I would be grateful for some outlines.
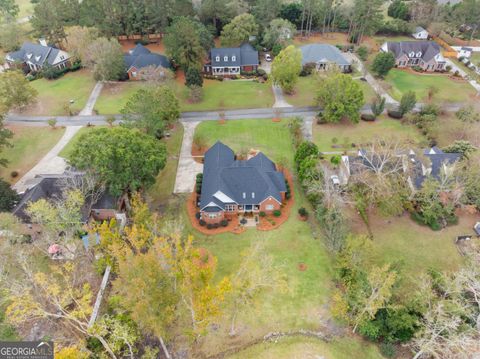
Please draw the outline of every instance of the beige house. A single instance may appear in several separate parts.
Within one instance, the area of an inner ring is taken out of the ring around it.
[[[411,67],[419,67],[424,71],[432,72],[435,71],[446,71],[446,61],[441,52],[440,46],[435,41],[403,41],[401,42],[386,42],[381,46],[381,51],[391,53],[395,56],[396,67],[400,68]]]

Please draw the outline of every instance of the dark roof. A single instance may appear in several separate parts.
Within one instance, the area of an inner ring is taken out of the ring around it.
[[[325,63],[336,63],[337,65],[346,66],[351,64],[342,54],[339,49],[334,46],[327,44],[310,44],[299,47],[302,53],[302,65],[309,63],[316,63],[320,62]]]
[[[409,57],[409,54],[413,52],[415,54],[415,58],[418,53],[422,53],[421,54],[420,58],[426,62],[430,61],[433,58],[437,55],[441,53],[440,46],[436,42],[432,41],[402,41],[400,42],[387,42],[387,48],[389,52],[392,52],[397,59],[404,55]]]
[[[126,54],[124,55],[124,59],[127,71],[133,67],[139,70],[146,67],[151,66],[170,68],[171,65],[166,56],[157,53],[153,53],[147,48],[140,44],[138,44]]]
[[[37,175],[31,183],[31,187],[23,194],[21,199],[12,212],[15,215],[25,222],[29,222],[30,218],[26,212],[28,205],[42,199],[50,200],[61,199],[64,194],[65,186],[65,179],[83,176],[83,172],[67,171],[63,174],[59,175]],[[90,215],[89,208],[94,209],[117,209],[117,199],[108,193],[103,193],[100,197],[94,204],[86,203],[82,210],[82,220],[87,221]]]
[[[277,171],[274,163],[266,156],[261,152],[248,160],[236,160],[234,152],[227,146],[220,142],[217,142],[206,152],[204,160],[204,167],[200,207],[203,211],[217,211],[225,208],[225,204],[231,204],[235,203],[244,205],[259,204],[269,197],[273,197],[280,202],[282,201],[281,193],[286,191],[285,179],[283,174]]]
[[[259,64],[258,50],[257,52],[250,44],[246,43],[237,48],[212,48],[210,51],[210,59],[212,67],[220,67],[225,66],[229,67],[236,66],[253,66]],[[227,61],[225,61],[225,57],[227,57]],[[217,62],[217,57],[219,58]]]
[[[415,30],[414,34],[416,34],[423,31],[426,31],[426,29],[422,28],[424,27],[418,26],[415,28]]]
[[[430,176],[437,180],[441,179],[443,165],[451,165],[460,160],[462,155],[459,153],[446,153],[437,147],[433,147],[423,150],[423,155],[428,159],[429,163],[423,165],[431,170],[427,176],[423,174],[422,162],[419,160],[415,154],[410,155],[410,161],[412,162],[414,171],[413,176],[413,180],[415,188],[421,188],[425,180]]]
[[[18,51],[8,53],[6,57],[9,61],[29,62],[41,66],[45,64],[53,65],[56,58],[60,50],[56,48],[49,46],[44,46],[40,44],[34,44],[26,41]]]

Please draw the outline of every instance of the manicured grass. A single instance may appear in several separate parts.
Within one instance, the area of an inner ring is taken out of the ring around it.
[[[158,175],[155,184],[148,189],[147,194],[148,202],[151,208],[156,209],[167,203],[172,195],[175,183],[177,169],[180,151],[182,143],[184,129],[181,124],[177,124],[174,129],[170,131],[171,137],[161,140],[165,142],[167,150],[167,162],[165,167]]]
[[[99,97],[94,107],[98,114],[104,115],[119,114],[122,109],[126,104],[130,97],[138,90],[144,87],[146,83],[139,81],[128,81],[116,83],[105,84]]]
[[[75,101],[70,106],[73,113],[78,113],[85,105],[95,84],[92,74],[87,70],[79,70],[79,71],[68,73],[59,79],[53,80],[39,79],[31,82],[31,84],[38,92],[37,102],[28,107],[25,111],[26,114],[35,115],[50,115],[54,116],[67,114],[65,107],[71,100]]]
[[[414,144],[423,143],[424,139],[416,128],[411,125],[403,124],[399,121],[382,116],[374,122],[367,122],[361,121],[357,124],[352,124],[348,122],[337,124],[314,124],[313,130],[314,134],[313,139],[321,151],[329,152],[330,151],[344,151],[344,144],[351,145],[353,142],[358,147],[367,143],[377,137],[385,139],[402,139],[409,143]]]
[[[477,66],[480,66],[480,52],[474,52],[471,57],[470,60],[471,62]]]
[[[295,93],[296,94],[284,96],[287,102],[294,106],[311,106],[315,105],[315,99],[319,80],[313,75],[305,77],[300,77],[296,86]],[[375,95],[375,93],[368,83],[357,79],[356,82],[359,83],[364,93],[365,102],[369,102]]]
[[[307,358],[309,359],[320,358],[351,359],[351,358],[374,359],[381,359],[383,357],[374,345],[347,337],[336,340],[329,343],[309,338],[294,337],[281,339],[273,343],[267,342],[259,344],[242,351],[237,354],[226,357],[229,359],[254,359],[258,358],[267,359],[278,359]]]
[[[203,90],[204,92],[203,100],[199,103],[189,103],[188,98],[188,88],[177,83],[177,87],[176,92],[181,101],[181,107],[182,111],[196,111],[230,109],[271,107],[274,102],[274,98],[270,84],[251,81],[237,80],[218,81],[214,80],[204,80]]]
[[[0,157],[9,160],[9,165],[5,168],[0,166],[0,176],[9,182],[13,183],[20,179],[24,174],[34,167],[37,162],[57,143],[64,133],[64,129],[59,128],[53,129],[46,127],[14,126],[7,126],[14,132],[14,136],[11,142],[14,147],[7,147],[0,153]],[[10,173],[13,171],[17,171],[19,175],[15,178],[11,178]]]
[[[388,92],[398,101],[403,94],[408,91],[415,91],[418,101],[423,101],[427,100],[428,94],[428,90],[432,85],[439,90],[434,99],[440,103],[444,102],[457,103],[469,101],[471,96],[475,94],[473,87],[466,82],[450,79],[447,75],[433,74],[417,74],[406,70],[392,69],[386,77],[385,80],[391,87]]]
[[[268,119],[261,119],[259,120],[238,120],[226,121],[223,125],[217,121],[207,121],[200,123],[196,129],[196,133],[200,133],[203,137],[207,139],[209,146],[213,144],[219,139],[236,151],[247,150],[252,148],[261,150],[270,158],[275,161],[286,157],[290,162],[293,158],[293,151],[289,131],[287,127],[288,121],[274,122]]]
[[[19,11],[18,18],[22,18],[33,14],[34,8],[34,4],[29,0],[15,0],[16,3],[19,7]]]

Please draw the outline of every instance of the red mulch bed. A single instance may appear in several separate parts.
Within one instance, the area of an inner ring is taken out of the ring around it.
[[[209,147],[199,147],[195,145],[192,145],[192,147],[191,154],[194,160],[198,163],[203,163],[203,157],[205,153],[209,148]]]
[[[187,213],[191,223],[194,228],[198,231],[206,235],[212,235],[224,233],[231,233],[238,234],[242,233],[247,229],[240,225],[238,217],[236,216],[229,221],[227,227],[220,227],[212,229],[209,229],[200,225],[195,215],[198,210],[196,206],[196,193],[193,191],[187,201]]]
[[[293,180],[292,176],[288,170],[284,169],[283,171],[286,179],[290,185],[291,193],[291,197],[282,204],[281,213],[280,217],[276,217],[272,215],[268,215],[265,217],[259,217],[259,223],[256,228],[262,231],[266,231],[278,228],[280,226],[287,221],[290,215],[291,209],[294,203]]]
[[[304,271],[308,268],[306,264],[304,263],[299,263],[298,266],[298,270],[303,272]]]

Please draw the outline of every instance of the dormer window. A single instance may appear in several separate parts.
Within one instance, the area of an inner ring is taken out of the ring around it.
[[[421,51],[420,53],[419,51],[417,54],[417,57],[421,57],[422,55]]]
[[[252,193],[251,196],[252,194],[252,199],[256,198],[255,197],[255,193],[253,191]]]
[[[243,192],[242,196],[244,200],[245,198],[246,200],[246,192]]]
[[[35,61],[39,62],[38,61],[40,60],[41,56],[35,56]]]
[[[31,59],[32,55],[32,53],[28,53],[27,56],[28,59]]]
[[[228,62],[228,56],[224,56],[224,62]]]
[[[232,61],[235,62],[236,60],[236,56],[232,56]]]
[[[415,53],[414,52],[410,52],[409,55],[409,57],[414,57],[415,55]]]
[[[220,60],[220,56],[216,56],[215,59],[216,62],[219,62]]]

